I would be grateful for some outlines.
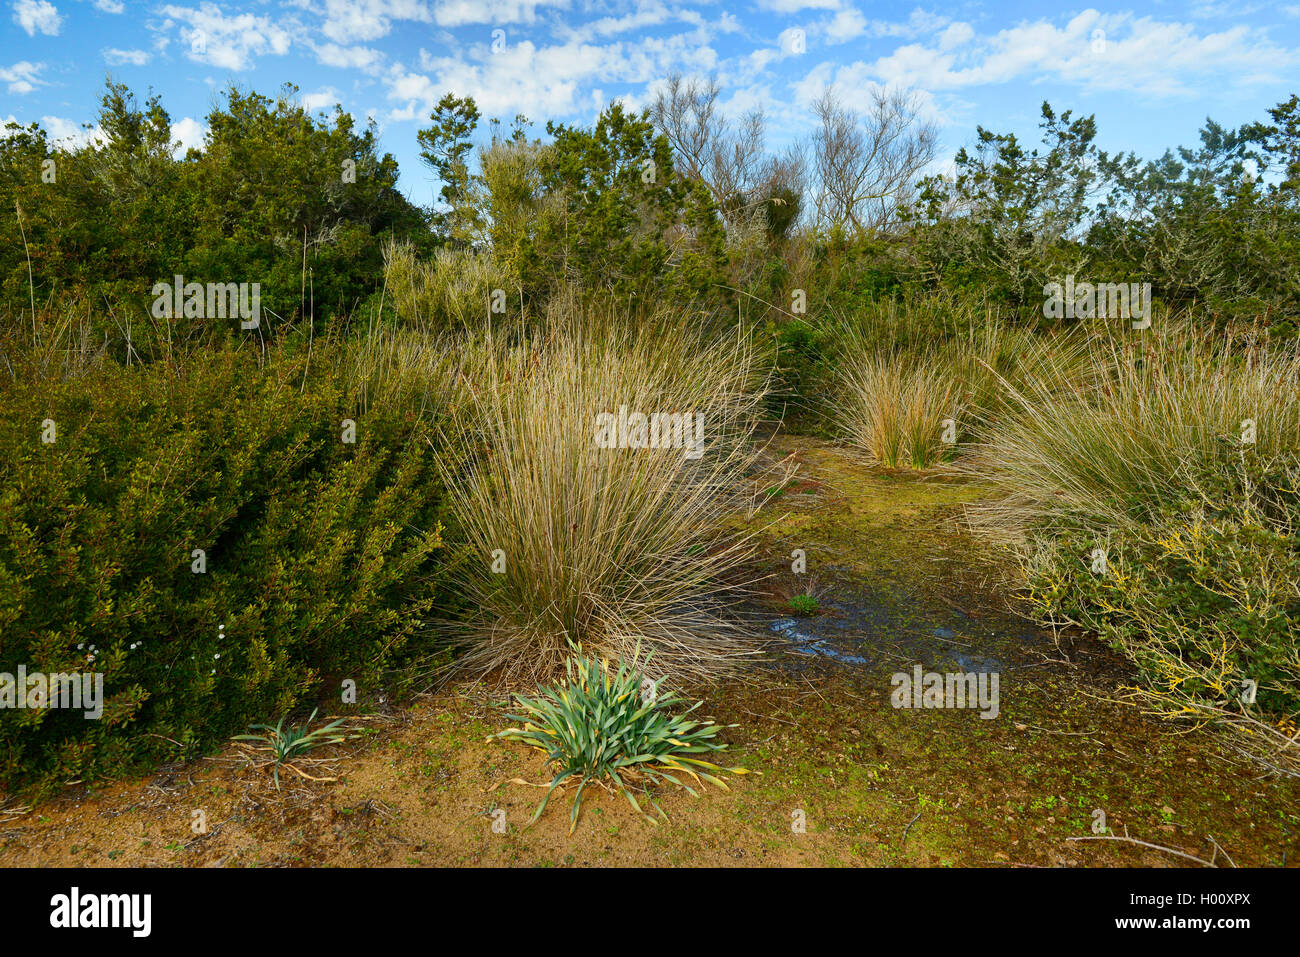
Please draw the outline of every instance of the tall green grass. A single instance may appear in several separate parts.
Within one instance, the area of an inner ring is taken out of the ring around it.
[[[469,624],[460,666],[511,681],[534,681],[557,674],[576,643],[604,657],[631,658],[638,641],[654,653],[654,665],[665,673],[703,675],[725,670],[753,650],[728,623],[717,596],[726,593],[725,580],[749,555],[747,542],[719,532],[720,519],[736,506],[735,490],[755,455],[751,443],[766,385],[765,362],[751,335],[736,330],[720,335],[704,332],[688,313],[666,309],[644,318],[637,326],[568,302],[555,306],[541,329],[509,344],[489,333],[482,372],[465,383],[463,411],[467,454],[447,475],[454,511],[473,554],[460,584],[478,612]],[[621,405],[637,413],[691,413],[704,419],[702,456],[689,459],[684,449],[599,447],[595,438],[600,413],[618,414]]]
[[[1148,711],[1176,720],[1234,728],[1233,748],[1279,773],[1300,774],[1297,726],[1300,714],[1300,362],[1293,349],[1264,349],[1251,341],[1207,336],[1185,326],[1172,325],[1137,337],[1096,336],[1087,343],[1088,368],[1072,376],[1054,368],[1006,386],[1008,413],[986,427],[966,467],[993,490],[992,501],[971,511],[974,526],[992,539],[1014,544],[1031,615],[1054,624],[1076,624],[1101,635],[1136,664],[1140,678],[1132,694]]]
[[[941,357],[931,352],[915,356],[896,351],[862,354],[841,370],[834,409],[841,434],[873,464],[891,468],[908,466],[919,469],[929,468],[945,458],[944,432],[945,420],[956,421],[961,412],[958,381]]]
[[[1266,471],[1300,449],[1300,365],[1291,349],[1270,351],[1226,339],[1206,338],[1185,327],[1173,326],[1140,339],[1094,337],[1086,343],[1086,367],[1068,371],[1049,363],[1014,382],[1003,380],[1009,413],[993,427],[985,429],[972,468],[994,486],[1005,506],[986,515],[1008,531],[1068,515],[1083,517],[1102,530],[1160,517],[1173,505],[1204,500],[1203,479],[1229,471],[1248,458],[1254,470]]]
[[[498,305],[505,307],[505,297],[511,295],[503,270],[497,267],[491,255],[470,250],[438,249],[429,260],[421,258],[412,244],[393,241],[384,246],[384,295],[404,323],[425,331],[432,331],[481,326],[491,317],[494,290],[500,290]],[[510,304],[517,313],[516,300]]]
[[[1007,386],[1044,375],[1053,380],[1074,375],[1081,361],[1078,336],[1046,336],[968,308],[945,318],[942,323],[919,305],[888,304],[867,314],[831,323],[835,360],[835,389],[827,401],[837,432],[871,463],[885,467],[925,469],[956,458],[962,446],[978,429],[1006,411]]]

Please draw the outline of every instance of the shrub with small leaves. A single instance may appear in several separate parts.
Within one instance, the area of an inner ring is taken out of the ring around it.
[[[113,364],[64,382],[33,376],[0,388],[0,672],[101,673],[104,691],[102,720],[89,720],[70,709],[22,709],[0,721],[0,787],[52,791],[68,780],[96,781],[161,761],[194,758],[266,713],[281,713],[336,691],[345,678],[361,689],[400,685],[436,606],[445,606],[444,491],[422,420],[398,401],[358,405],[347,356],[319,339],[310,357],[215,348],[199,359],[124,368]],[[341,422],[348,417],[356,422],[356,443],[342,441]],[[41,422],[56,422],[55,442],[42,442]],[[443,414],[432,400],[425,418]]]
[[[796,614],[803,616],[809,616],[817,614],[819,607],[819,601],[816,596],[808,594],[799,594],[792,596],[789,600],[789,608]]]

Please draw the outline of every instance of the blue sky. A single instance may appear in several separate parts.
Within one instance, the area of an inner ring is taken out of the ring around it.
[[[1192,144],[1207,115],[1228,126],[1267,118],[1264,110],[1300,90],[1300,3],[1157,2],[1048,7],[1028,2],[961,2],[947,6],[853,0],[762,0],[737,4],[678,0],[270,0],[222,3],[158,3],[127,0],[0,0],[0,120],[38,121],[57,136],[88,136],[81,126],[92,119],[109,72],[142,96],[151,87],[161,94],[180,143],[200,143],[206,114],[222,90],[233,83],[271,95],[287,80],[296,84],[312,110],[338,102],[355,115],[378,120],[384,149],[397,155],[403,169],[402,187],[418,204],[431,201],[434,184],[418,161],[415,134],[445,91],[475,96],[485,116],[508,120],[520,111],[535,121],[591,122],[601,105],[616,97],[642,107],[670,72],[716,76],[726,109],[739,113],[761,106],[769,118],[769,145],[775,149],[810,132],[809,104],[829,82],[851,103],[873,84],[909,87],[939,127],[944,159],[973,140],[976,125],[1034,137],[1041,103],[1097,116],[1101,147],[1153,156],[1169,146]]]

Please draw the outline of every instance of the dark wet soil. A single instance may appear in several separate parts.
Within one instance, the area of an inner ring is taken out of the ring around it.
[[[1017,616],[999,557],[978,545],[966,531],[962,506],[978,499],[981,489],[943,477],[868,472],[841,449],[812,439],[782,437],[774,441],[773,456],[797,455],[820,491],[814,495],[781,495],[785,515],[764,529],[763,553],[783,559],[797,548],[806,553],[806,572],[766,571],[771,577],[764,599],[745,608],[747,617],[777,640],[769,661],[774,673],[818,691],[800,700],[796,721],[808,732],[823,705],[826,734],[841,726],[854,740],[870,736],[907,770],[892,781],[893,799],[913,789],[925,805],[925,791],[940,779],[949,819],[965,818],[966,845],[933,835],[933,850],[943,862],[1001,861],[1039,864],[1188,863],[1124,841],[1092,841],[1125,835],[1225,864],[1216,844],[1238,863],[1295,864],[1300,857],[1300,793],[1294,781],[1262,779],[1258,769],[1238,762],[1214,735],[1171,726],[1144,715],[1121,698],[1134,676],[1128,663],[1086,634],[1054,634]],[[963,709],[895,707],[891,697],[898,674],[914,675],[919,672],[997,674],[1001,701],[996,719]],[[790,598],[811,592],[816,598],[816,613],[797,608]]]

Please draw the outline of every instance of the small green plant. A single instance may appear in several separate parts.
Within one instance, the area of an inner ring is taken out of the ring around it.
[[[272,752],[275,787],[279,789],[278,771],[282,765],[311,780],[317,780],[293,765],[290,761],[324,745],[342,743],[357,736],[336,731],[346,720],[341,718],[313,730],[309,730],[318,712],[315,708],[305,724],[285,727],[286,715],[273,727],[266,724],[251,725],[250,731],[261,731],[261,734],[247,734],[234,736],[231,740],[259,742],[266,746],[254,750]]]
[[[805,616],[809,616],[817,614],[819,607],[819,601],[816,596],[809,594],[800,594],[792,596],[789,600],[789,606],[792,612],[798,615]]]
[[[614,672],[607,659],[585,658],[579,645],[565,663],[567,684],[543,689],[537,698],[518,697],[518,711],[507,717],[522,724],[489,737],[522,741],[542,752],[558,769],[529,824],[537,821],[556,788],[573,777],[579,781],[570,816],[570,834],[576,827],[584,789],[593,781],[622,792],[634,809],[652,823],[658,823],[641,805],[632,791],[639,791],[665,821],[667,817],[645,786],[666,780],[698,796],[677,774],[688,775],[697,782],[708,781],[727,791],[727,784],[713,772],[748,773],[744,768],[724,768],[695,756],[725,750],[726,744],[713,740],[723,726],[686,717],[703,703],[699,702],[675,716],[668,710],[684,701],[673,692],[658,696],[655,686],[643,683],[637,663],[639,646],[631,664],[621,661]]]

